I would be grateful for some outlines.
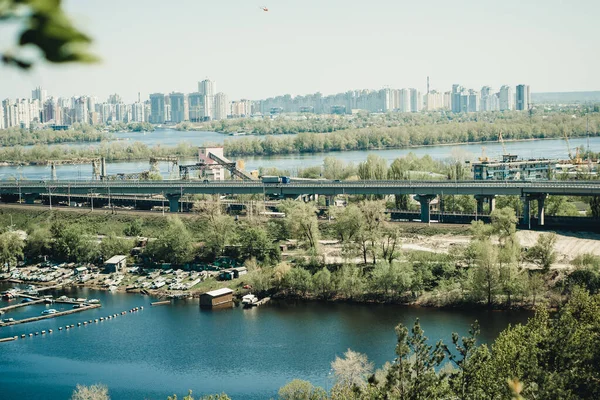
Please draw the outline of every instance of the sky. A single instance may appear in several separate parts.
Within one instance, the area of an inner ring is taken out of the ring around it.
[[[600,90],[600,52],[596,49],[600,30],[596,20],[600,12],[600,1],[594,0],[426,0],[257,0],[65,0],[64,6],[79,28],[94,38],[93,51],[103,60],[95,65],[50,65],[41,61],[30,73],[0,65],[0,98],[30,97],[32,88],[41,85],[53,96],[95,95],[101,100],[116,92],[127,101],[135,101],[139,91],[144,100],[149,93],[178,91],[189,93],[197,90],[197,82],[206,78],[216,81],[217,90],[226,93],[230,100],[245,98],[260,99],[284,94],[299,95],[320,92],[326,95],[354,89],[369,89],[414,87],[426,91],[426,77],[430,75],[431,89],[449,91],[453,82],[476,90],[487,84],[497,89],[502,85],[530,84],[532,92],[581,91]],[[14,45],[19,26],[0,24],[0,53]],[[261,11],[260,6],[268,6],[269,12]]]

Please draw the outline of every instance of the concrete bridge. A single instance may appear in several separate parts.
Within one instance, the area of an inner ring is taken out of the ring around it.
[[[600,196],[600,181],[341,181],[319,180],[296,182],[285,184],[270,184],[259,181],[197,181],[181,180],[147,181],[134,180],[124,181],[36,181],[14,180],[0,182],[0,194],[16,195],[27,203],[31,203],[42,194],[47,194],[51,198],[52,194],[81,195],[163,195],[168,199],[171,212],[179,211],[179,200],[186,194],[217,194],[224,195],[253,194],[274,195],[282,197],[310,195],[399,195],[403,194],[414,195],[421,205],[421,221],[430,222],[430,201],[439,195],[472,195],[476,197],[478,212],[483,210],[484,202],[488,202],[492,211],[494,207],[496,195],[513,195],[520,196],[524,204],[524,224],[528,225],[530,216],[530,201],[538,201],[538,225],[544,225],[544,201],[548,195],[587,196]]]

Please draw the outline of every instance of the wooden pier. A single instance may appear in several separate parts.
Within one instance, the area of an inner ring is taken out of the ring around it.
[[[153,306],[162,305],[166,305],[171,304],[171,302],[170,300],[166,300],[164,301],[160,301],[152,302],[151,305]]]
[[[59,312],[52,314],[43,315],[35,317],[18,320],[12,322],[0,323],[0,327],[10,326],[15,325],[43,320],[71,314],[80,312],[101,307],[100,303],[91,305],[80,308]],[[24,303],[26,304],[32,304],[31,303]]]
[[[28,302],[15,304],[13,305],[0,308],[0,315],[8,311],[22,307],[31,305],[38,304],[45,302],[45,299],[37,299],[39,300],[35,300]]]

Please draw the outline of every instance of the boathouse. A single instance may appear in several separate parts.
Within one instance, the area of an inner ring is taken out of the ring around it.
[[[211,291],[200,295],[200,307],[205,308],[227,307],[233,305],[233,290],[227,288],[223,288],[217,290]]]
[[[104,262],[104,267],[105,271],[109,273],[116,272],[121,272],[125,270],[126,266],[126,260],[127,256],[123,255],[116,255]]]

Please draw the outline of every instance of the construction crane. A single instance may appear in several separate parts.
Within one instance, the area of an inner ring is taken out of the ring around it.
[[[507,155],[508,154],[506,148],[503,138],[502,134],[502,130],[500,130],[499,134],[498,139],[502,146],[503,151],[503,155]]]
[[[567,131],[568,130],[564,129],[564,136],[567,147],[569,159],[571,160],[573,164],[581,164],[582,162],[579,152],[579,148],[576,148],[576,151],[574,156],[573,153],[572,153],[568,137]]]

